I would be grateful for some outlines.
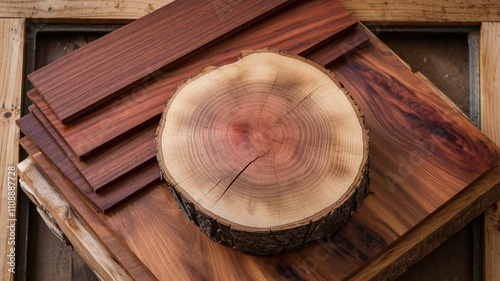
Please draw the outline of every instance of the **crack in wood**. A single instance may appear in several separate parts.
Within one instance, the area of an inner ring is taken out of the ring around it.
[[[269,154],[270,150],[264,154],[257,157],[253,160],[248,163],[236,176],[229,184],[221,195],[213,205],[214,207],[219,201],[225,194],[232,185],[238,178],[251,164],[255,162],[259,159]]]

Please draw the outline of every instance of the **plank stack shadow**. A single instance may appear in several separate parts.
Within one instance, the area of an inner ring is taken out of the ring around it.
[[[29,114],[18,120],[19,127],[26,135],[20,142],[43,174],[60,191],[128,273],[137,280],[202,279],[226,279],[237,280],[286,279],[343,280],[359,273],[362,268],[402,241],[412,231],[455,199],[465,190],[477,184],[476,180],[500,162],[500,150],[457,111],[443,100],[382,43],[363,27],[336,0],[288,1],[248,1],[221,7],[222,1],[190,0],[174,2],[155,12],[100,39],[29,76],[36,88],[28,93],[34,104]],[[354,98],[365,115],[366,124],[370,132],[370,192],[360,208],[339,232],[323,241],[293,252],[267,257],[248,256],[211,241],[179,211],[165,182],[161,182],[159,169],[154,158],[154,133],[165,103],[180,83],[210,65],[220,66],[236,61],[239,51],[270,47],[301,55],[329,68]],[[144,47],[140,56],[134,51],[144,40]],[[186,24],[193,24],[189,32],[180,32]],[[162,36],[155,34],[163,25],[166,29]],[[186,257],[185,248],[193,249],[190,258]],[[386,269],[379,277],[392,276]],[[210,26],[197,28],[201,23],[210,22]],[[500,176],[491,176],[496,182],[500,182]]]

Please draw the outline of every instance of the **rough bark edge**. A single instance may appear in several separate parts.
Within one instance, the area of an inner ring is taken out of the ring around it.
[[[213,218],[206,215],[198,208],[194,204],[187,200],[169,183],[167,183],[180,210],[206,235],[213,240],[221,244],[245,253],[257,255],[269,255],[292,251],[304,247],[337,231],[347,222],[353,211],[357,210],[367,193],[367,188],[369,184],[369,161],[367,161],[363,169],[364,176],[360,184],[346,201],[340,206],[318,220],[309,222],[308,224],[276,231],[247,232],[231,228],[231,225],[226,225]]]
[[[344,225],[355,210],[357,210],[366,195],[369,184],[369,150],[368,146],[369,138],[363,114],[354,99],[339,81],[332,72],[320,65],[305,58],[292,53],[271,48],[265,48],[256,50],[243,51],[238,54],[239,60],[249,55],[257,53],[273,53],[296,59],[313,66],[328,76],[342,91],[353,107],[363,132],[365,157],[362,162],[357,176],[353,183],[344,196],[337,201],[338,206],[325,213],[325,209],[310,217],[299,221],[293,225],[285,226],[279,230],[267,229],[254,229],[243,226],[235,225],[216,216],[209,211],[193,203],[190,196],[179,190],[167,180],[165,180],[171,191],[179,209],[206,235],[216,242],[242,252],[255,255],[269,255],[292,251],[306,246],[336,232]],[[219,67],[209,66],[200,72],[190,77],[178,86],[164,108],[157,131],[155,142],[157,149],[157,158],[161,171],[161,178],[164,179],[165,169],[162,158],[161,139],[161,133],[165,123],[164,116],[168,110],[171,101],[187,84]]]

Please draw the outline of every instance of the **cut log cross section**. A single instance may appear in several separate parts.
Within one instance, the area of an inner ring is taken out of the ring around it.
[[[241,52],[238,62],[220,67],[209,67],[180,85],[164,109],[157,135],[158,158],[162,172],[172,191],[180,209],[213,240],[241,251],[258,255],[275,254],[300,248],[339,229],[362,201],[368,184],[368,137],[362,114],[348,93],[328,70],[299,56],[270,49]]]

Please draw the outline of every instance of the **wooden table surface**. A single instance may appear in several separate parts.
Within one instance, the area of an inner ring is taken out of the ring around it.
[[[39,2],[34,4],[23,1],[0,2],[0,25],[3,36],[0,46],[1,63],[1,93],[0,100],[3,104],[0,127],[3,139],[2,146],[2,178],[5,183],[5,167],[18,163],[18,146],[16,142],[18,133],[13,121],[20,116],[23,74],[22,69],[23,62],[24,18],[31,18],[35,21],[45,21],[49,18],[95,19],[133,19],[159,7],[151,4],[137,3],[133,1],[118,2],[114,5],[104,1],[100,10],[94,3],[90,5],[84,1],[59,1],[55,4],[50,1]],[[500,132],[497,125],[500,118],[498,111],[500,100],[498,96],[500,76],[498,69],[498,56],[500,25],[494,21],[500,21],[499,4],[472,0],[466,7],[462,1],[451,1],[438,3],[422,1],[418,3],[395,4],[390,1],[343,1],[345,6],[360,20],[387,24],[416,23],[423,24],[456,23],[481,24],[481,125],[484,131],[493,140],[500,144]],[[498,227],[491,218],[499,217],[491,211],[485,217],[486,240],[485,275],[490,280],[498,280],[499,269],[491,265],[498,264],[498,254],[494,255],[494,250],[498,252],[499,234],[495,227]],[[1,263],[4,265],[2,281],[12,277],[5,268],[5,263]],[[2,242],[2,254],[6,245]],[[6,220],[1,215],[2,225]],[[5,200],[4,189],[1,198]],[[2,201],[3,207],[6,201]]]

